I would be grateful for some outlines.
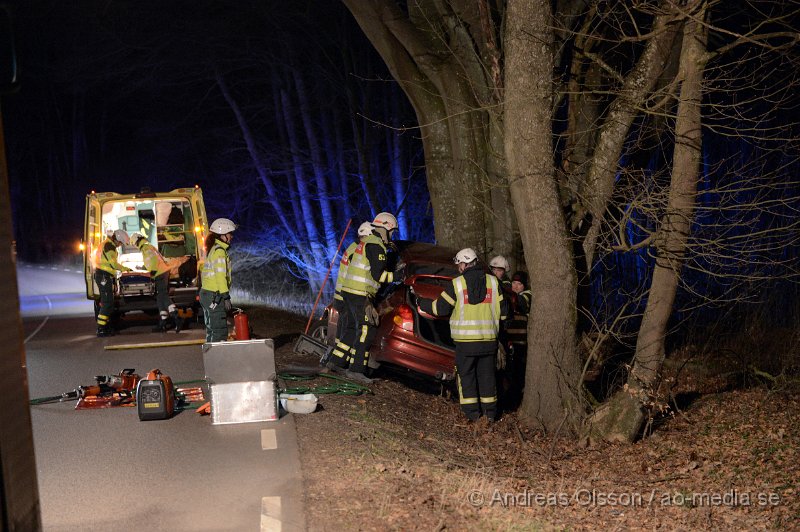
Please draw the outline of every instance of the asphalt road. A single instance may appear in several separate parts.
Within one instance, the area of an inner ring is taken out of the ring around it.
[[[210,418],[186,410],[168,420],[140,422],[134,407],[74,411],[75,402],[31,406],[42,518],[45,531],[103,530],[118,529],[165,531],[237,531],[304,530],[301,470],[293,416],[286,415],[276,422],[212,425]],[[204,378],[201,345],[127,350],[104,350],[104,345],[128,344],[166,340],[203,338],[203,331],[197,326],[178,335],[151,333],[152,321],[135,321],[115,338],[96,338],[92,304],[85,300],[83,282],[78,272],[18,266],[30,398],[51,396],[93,383],[95,375],[114,374],[124,368],[135,368],[140,376],[157,367],[177,382]]]

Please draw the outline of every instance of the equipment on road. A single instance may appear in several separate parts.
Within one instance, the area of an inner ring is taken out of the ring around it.
[[[136,399],[138,414],[140,421],[166,419],[172,417],[175,407],[175,390],[171,378],[163,373],[158,369],[154,369],[150,371],[145,379],[140,380],[136,388]]]
[[[75,399],[79,401],[75,409],[94,408],[103,408],[111,406],[119,406],[123,404],[132,402],[133,398],[132,393],[140,378],[133,368],[125,368],[115,375],[103,375],[95,376],[96,385],[80,386],[71,391],[58,395],[31,400],[29,404],[33,405],[67,401]]]
[[[235,340],[249,340],[251,337],[248,317],[242,308],[237,308],[234,314],[234,336]]]
[[[136,344],[130,344],[108,345],[104,346],[104,350],[115,350],[138,349],[145,348],[168,347],[192,345],[201,345],[205,343],[205,339],[201,338],[200,339],[175,341],[157,342],[147,342]]]

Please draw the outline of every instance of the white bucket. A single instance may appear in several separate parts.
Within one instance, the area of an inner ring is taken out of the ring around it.
[[[314,394],[280,394],[280,404],[284,410],[290,413],[301,414],[306,414],[314,412],[316,410],[318,399]]]

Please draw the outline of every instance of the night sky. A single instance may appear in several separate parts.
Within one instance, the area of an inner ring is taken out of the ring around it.
[[[91,190],[131,193],[147,185],[157,191],[198,184],[204,189],[210,218],[225,215],[236,219],[251,236],[268,231],[275,222],[231,106],[223,99],[216,77],[222,76],[253,131],[262,161],[275,180],[283,196],[285,146],[276,116],[278,86],[292,94],[292,76],[299,73],[306,85],[315,127],[325,139],[323,119],[342,133],[345,146],[327,160],[330,182],[357,174],[351,119],[357,118],[366,147],[378,155],[387,134],[375,122],[413,124],[414,113],[346,9],[339,1],[172,1],[168,2],[27,0],[12,3],[21,73],[21,90],[2,99],[17,244],[20,256],[32,260],[53,260],[73,252],[82,232],[85,194]],[[414,131],[404,135],[409,189],[426,198],[419,143]],[[365,219],[372,214],[356,188],[335,201],[349,206],[339,214],[343,225],[349,215]],[[386,176],[389,172],[376,154],[372,175]],[[301,152],[301,164],[309,164],[310,152]],[[338,170],[333,167],[340,158],[347,158]]]

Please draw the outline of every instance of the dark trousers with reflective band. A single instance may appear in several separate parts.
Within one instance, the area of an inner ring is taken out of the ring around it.
[[[497,402],[495,368],[496,344],[494,350],[484,353],[475,353],[471,352],[465,353],[463,343],[456,341],[455,358],[457,374],[457,382],[461,407],[468,419],[475,420],[482,414],[493,421],[497,415]]]
[[[367,368],[370,346],[375,337],[376,327],[372,322],[372,317],[367,315],[366,310],[369,300],[367,296],[344,293],[343,295],[346,312],[349,320],[347,329],[342,337],[341,343],[350,348],[350,352],[343,358],[343,349],[334,348],[335,363],[341,367],[348,367],[347,363],[342,365],[342,359],[349,363],[349,370],[363,374]]]
[[[201,289],[200,294],[200,303],[203,309],[205,328],[206,326],[206,342],[217,342],[227,340],[228,334],[228,330],[225,307],[221,300],[212,310],[209,306],[211,305],[216,292]]]
[[[342,300],[335,300],[334,307],[338,314],[336,333],[334,343],[334,348],[331,354],[332,356],[331,361],[338,366],[343,368],[347,367],[348,362],[351,355],[351,349],[352,345],[344,342],[349,330],[351,333],[350,336],[355,338],[355,333],[350,330],[354,328],[354,321],[346,303]]]
[[[169,295],[169,272],[166,272],[154,277],[155,288],[156,292],[156,299],[157,305],[161,319],[165,319],[168,315],[171,302]]]
[[[106,330],[110,327],[110,321],[113,314],[114,306],[114,276],[106,271],[97,269],[94,274],[94,279],[99,289],[100,301],[99,311],[97,317],[97,322],[98,328]]]

